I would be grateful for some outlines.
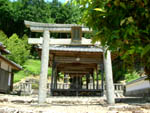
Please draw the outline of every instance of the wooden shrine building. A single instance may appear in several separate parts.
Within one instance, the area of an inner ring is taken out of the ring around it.
[[[101,66],[103,65],[102,56],[103,58],[102,50],[99,48],[95,46],[91,45],[74,45],[70,44],[72,45],[66,45],[54,46],[50,46],[49,51],[50,49],[49,62],[49,63],[52,68],[51,87],[51,94],[55,96],[57,95],[69,96],[98,96],[103,95],[103,79],[102,81],[99,79],[104,77],[100,77],[100,71],[103,76],[103,74],[100,67]],[[58,81],[58,77],[59,79],[62,74],[64,79],[63,84],[59,84]]]
[[[13,79],[14,77],[13,70],[21,70],[22,68],[21,66],[10,60],[5,57],[4,55],[9,54],[11,53],[6,49],[5,50],[5,46],[0,42],[0,93],[8,93],[13,90]]]
[[[39,45],[38,46],[38,50],[41,51],[41,58],[42,62],[41,67],[41,71],[39,85],[40,83],[39,90],[39,103],[41,103],[45,102],[46,97],[46,93],[47,75],[48,65],[52,67],[51,86],[51,94],[53,95],[76,96],[98,96],[103,95],[103,71],[105,66],[106,68],[106,78],[107,80],[107,75],[109,75],[109,82],[107,82],[107,83],[110,88],[106,88],[111,92],[111,100],[113,100],[108,103],[114,103],[114,91],[112,78],[111,65],[111,60],[110,53],[108,53],[108,60],[104,57],[103,50],[100,46],[100,43],[94,43],[96,44],[91,43],[91,39],[86,39],[82,37],[82,33],[92,32],[90,29],[80,25],[72,24],[51,24],[41,23],[35,22],[25,21],[25,25],[30,28],[31,32],[43,32],[43,38],[29,38],[29,44]],[[50,33],[71,33],[71,38],[69,39],[56,39],[50,38]],[[64,80],[62,86],[57,80],[61,77],[59,76],[63,76]],[[103,62],[104,62],[104,66],[103,66]]]

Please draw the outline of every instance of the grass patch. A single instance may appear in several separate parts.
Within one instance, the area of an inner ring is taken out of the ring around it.
[[[40,74],[40,70],[41,64],[40,60],[30,59],[28,60],[27,60],[23,66],[23,70],[20,71],[15,73],[14,76],[14,81],[15,83],[20,81],[20,80],[24,78],[32,75],[35,76],[39,76]],[[51,68],[48,68],[48,74],[50,77],[51,73]]]
[[[130,82],[139,78],[140,77],[138,73],[134,71],[135,72],[125,74],[125,78],[126,82]]]
[[[23,70],[20,71],[15,73],[14,76],[14,83],[18,82],[22,79],[28,76],[26,75],[25,74]]]

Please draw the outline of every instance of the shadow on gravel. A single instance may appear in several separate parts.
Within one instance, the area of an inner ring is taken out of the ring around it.
[[[142,104],[150,102],[145,98],[143,97],[126,97],[124,98],[116,98],[115,101],[116,103],[120,103],[131,104],[138,103]]]

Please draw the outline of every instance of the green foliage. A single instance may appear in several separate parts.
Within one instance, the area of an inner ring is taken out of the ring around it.
[[[8,39],[7,35],[2,31],[0,29],[0,42],[1,42],[5,45]]]
[[[140,78],[140,77],[138,73],[134,71],[135,72],[125,74],[125,78],[126,82],[129,82],[137,79]]]
[[[38,89],[39,88],[39,84],[38,83],[34,83],[33,85],[32,83],[32,88],[34,89]]]
[[[0,30],[2,30],[6,33],[7,33],[12,30],[13,30],[10,25],[14,24],[13,23],[13,18],[12,20],[13,15],[13,11],[10,3],[9,0],[0,0]]]
[[[54,23],[70,24],[76,24],[81,22],[81,14],[82,16],[81,10],[77,7],[79,6],[76,6],[68,2],[69,3],[63,4],[60,2],[57,1],[59,0],[53,0],[51,4],[50,2],[51,17],[54,19]],[[60,34],[58,34],[53,35],[52,33],[52,37],[62,38],[62,37],[66,38],[70,36],[70,35],[62,33],[58,33]]]
[[[15,62],[21,65],[28,59],[30,53],[30,49],[31,47],[32,46],[28,45],[28,38],[25,34],[22,38],[20,38],[15,34],[14,33],[11,37],[7,38],[6,34],[2,31],[0,31],[0,42],[1,42],[6,46],[6,50],[7,48],[11,53],[8,55],[6,57]]]
[[[24,69],[20,71],[15,73],[14,78],[14,82],[17,82],[26,77],[31,75],[35,76],[40,75],[40,68],[41,64],[40,60],[30,59],[29,59],[24,63],[23,68]],[[51,76],[51,68],[48,68],[48,75]]]
[[[23,68],[24,66],[24,70],[27,74],[31,74],[35,76],[40,74],[40,61],[38,60],[29,59],[31,60],[27,60],[24,65]]]
[[[112,68],[114,77],[113,75],[113,79],[116,84],[118,81],[125,80],[125,74],[127,73],[127,69],[124,68],[123,63],[120,59],[121,58],[116,58],[112,63]]]
[[[23,71],[25,70],[21,70],[21,71],[15,73],[14,76],[14,83],[18,82],[28,76],[28,74]]]
[[[24,71],[25,70],[29,73],[27,74],[31,74],[35,76],[40,74],[40,71],[41,67],[40,69],[41,65],[41,61],[39,60],[30,59],[26,61],[23,67],[24,67]],[[49,67],[48,71],[48,75],[52,74],[51,73],[51,69]]]
[[[22,40],[18,38],[19,37],[15,34],[14,34],[8,39],[7,40],[6,46],[7,48],[11,53],[11,54],[7,56],[9,59],[17,63],[22,65],[29,57],[30,52],[29,48],[30,50],[30,47],[27,43],[27,38],[24,34],[24,36]]]
[[[150,76],[150,51],[149,47],[150,41],[150,6],[150,1],[148,0],[123,0],[125,1],[117,0],[77,0],[76,4],[77,3],[79,3],[84,11],[83,21],[90,27],[95,31],[95,36],[94,40],[97,41],[101,41],[102,46],[108,46],[108,50],[109,48],[112,52],[116,52],[119,55],[126,65],[126,67],[131,68],[137,59],[139,60],[141,64],[145,69],[146,74]]]
[[[51,2],[47,2],[44,0],[17,0],[13,1],[5,0],[0,0],[0,30],[3,30],[7,35],[9,37],[14,33],[15,33],[20,37],[21,37],[25,34],[28,34],[29,36],[30,32],[29,29],[25,27],[24,22],[24,20],[35,21],[35,22],[54,23],[78,23],[79,20],[80,22],[81,13],[80,9],[76,6],[72,5],[71,3],[63,4],[62,3],[57,1],[58,0],[54,0]],[[40,35],[37,33],[33,33],[31,34],[35,37],[39,37]]]

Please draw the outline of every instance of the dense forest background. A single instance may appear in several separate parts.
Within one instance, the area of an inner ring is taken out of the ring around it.
[[[81,18],[81,12],[77,5],[75,6],[68,2],[67,4],[64,4],[58,1],[59,0],[54,0],[51,2],[46,2],[43,0],[21,0],[13,1],[13,2],[9,0],[0,0],[0,29],[4,31],[5,35],[6,33],[8,37],[15,33],[20,37],[21,37],[25,34],[27,34],[29,37],[30,33],[29,30],[25,27],[24,22],[24,20],[34,21],[36,22],[55,23],[65,23],[69,24],[72,23],[79,23]],[[35,34],[32,35],[35,36]]]
[[[81,6],[77,4],[75,6],[72,2],[62,3],[57,0],[53,0],[52,2],[47,2],[43,0],[18,0],[14,1],[6,0],[0,0],[0,42],[4,42],[3,43],[11,53],[10,55],[6,56],[10,59],[23,66],[24,70],[16,74],[19,76],[16,76],[17,80],[18,81],[25,76],[32,74],[33,75],[37,75],[39,74],[40,66],[39,59],[34,61],[30,59],[32,59],[37,57],[36,51],[33,49],[35,48],[30,45],[28,45],[28,37],[33,37],[37,38],[43,35],[39,33],[31,33],[29,29],[25,27],[24,22],[24,20],[33,21],[38,22],[51,23],[78,24],[82,24],[81,18],[84,17],[85,13],[88,7],[82,8],[80,8]],[[124,67],[124,63],[122,62],[121,57],[119,57],[114,61],[113,61],[114,81],[117,82],[117,81],[127,79],[125,80],[130,80],[134,79],[138,77],[138,74],[133,70],[132,72],[128,72],[128,70]],[[62,38],[60,37],[67,38],[68,34],[51,34],[51,37]],[[96,16],[98,12],[93,12],[95,10],[88,9],[88,14],[92,13],[93,14],[95,13],[95,17]],[[83,22],[85,23],[89,22],[87,20]],[[87,18],[85,17],[86,19],[90,19],[92,18]],[[93,21],[98,22],[95,19]],[[38,67],[36,69],[36,67],[38,63]],[[92,16],[89,17],[94,17],[92,14]],[[95,26],[97,25],[99,24],[95,24]],[[32,68],[31,64],[33,64]]]

